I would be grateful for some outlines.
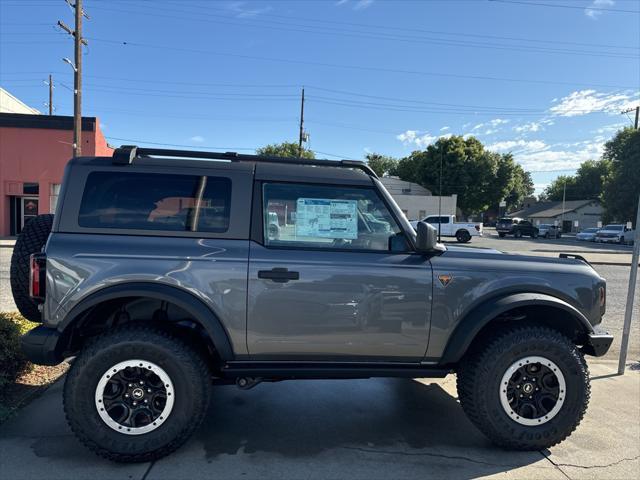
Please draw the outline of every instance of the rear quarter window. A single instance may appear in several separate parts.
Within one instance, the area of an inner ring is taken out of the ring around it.
[[[231,182],[229,178],[191,175],[157,174],[129,172],[92,172],[87,177],[78,219],[79,226],[87,228],[105,228],[166,231],[191,231],[223,233],[228,230],[231,192]]]

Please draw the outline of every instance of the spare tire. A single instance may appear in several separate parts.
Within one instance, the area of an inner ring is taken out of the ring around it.
[[[12,292],[15,304],[22,315],[29,320],[37,322],[41,322],[41,315],[37,303],[33,301],[29,294],[30,255],[34,253],[39,253],[45,244],[52,228],[53,218],[53,214],[43,214],[35,217],[26,224],[16,241],[11,259],[10,272],[10,280]]]

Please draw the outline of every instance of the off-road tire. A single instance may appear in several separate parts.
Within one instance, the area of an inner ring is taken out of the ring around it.
[[[533,231],[531,235],[531,238],[535,239],[538,238],[538,233],[537,231]]]
[[[66,379],[64,389],[64,410],[70,427],[83,444],[102,457],[119,462],[145,462],[160,458],[174,451],[185,443],[202,422],[209,403],[211,386],[210,372],[202,356],[180,339],[164,331],[146,325],[131,325],[115,329],[90,341],[73,362]],[[126,435],[111,428],[100,418],[95,402],[95,395],[98,382],[108,369],[120,362],[133,359],[151,361],[166,371],[173,383],[175,394],[173,408],[164,423],[151,432],[138,435]]]
[[[568,437],[576,428],[585,414],[590,396],[590,386],[588,368],[581,352],[567,337],[557,331],[545,327],[525,326],[511,329],[493,338],[483,348],[478,348],[463,360],[458,370],[457,386],[460,402],[469,419],[494,443],[505,448],[515,450],[538,450],[551,447]],[[502,407],[499,396],[501,378],[512,363],[526,356],[542,356],[554,362],[561,370],[566,382],[565,400],[556,416],[541,425],[529,426],[522,425],[513,420]]]
[[[10,268],[10,283],[14,302],[22,315],[29,320],[36,322],[41,322],[41,315],[37,305],[29,295],[30,255],[41,251],[47,240],[51,230],[54,216],[50,214],[42,214],[31,219],[24,227],[17,239],[12,254]]]
[[[466,243],[470,241],[471,237],[470,233],[466,230],[460,230],[456,232],[456,240],[460,243]]]

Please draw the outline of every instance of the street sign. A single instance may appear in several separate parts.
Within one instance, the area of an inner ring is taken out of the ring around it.
[[[580,221],[576,220],[574,222],[574,227],[579,227],[579,222]]]
[[[506,207],[506,201],[503,200],[499,202],[499,207]]]
[[[632,222],[630,221],[629,220],[626,224],[626,228],[630,230],[632,229]]]
[[[602,228],[602,221],[597,221],[597,228]]]

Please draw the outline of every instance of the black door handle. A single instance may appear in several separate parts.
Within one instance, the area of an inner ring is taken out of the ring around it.
[[[258,271],[258,278],[263,279],[269,279],[275,282],[280,283],[285,283],[291,280],[299,280],[299,272],[289,271],[285,268],[274,268],[271,270],[262,270]]]

